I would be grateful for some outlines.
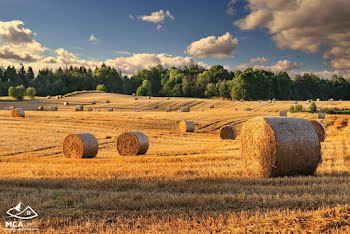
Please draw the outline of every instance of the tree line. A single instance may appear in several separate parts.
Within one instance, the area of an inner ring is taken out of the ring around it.
[[[258,100],[263,100],[275,98],[279,100],[288,100],[292,99],[303,100],[320,98],[324,100],[329,98],[350,100],[350,78],[345,78],[335,75],[330,79],[321,79],[314,74],[306,73],[292,78],[285,72],[276,73],[269,71],[249,68],[243,71],[238,70],[229,71],[219,65],[213,66],[209,69],[205,69],[197,65],[186,66],[182,68],[172,67],[167,69],[160,65],[147,69],[140,70],[130,77],[123,75],[119,69],[103,65],[94,69],[72,66],[55,70],[47,68],[41,69],[36,76],[30,66],[26,70],[22,64],[18,70],[14,66],[0,67],[0,96],[6,96],[9,92],[9,88],[23,85],[25,88],[32,87],[36,89],[36,95],[41,96],[64,94],[75,91],[99,89],[110,93],[133,94],[147,96],[194,97],[208,98],[215,97],[231,99]]]

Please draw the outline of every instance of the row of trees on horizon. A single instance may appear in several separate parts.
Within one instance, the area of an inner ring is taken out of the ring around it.
[[[60,68],[54,71],[48,68],[40,69],[36,77],[31,67],[26,68],[22,65],[18,70],[11,65],[6,68],[0,67],[0,96],[7,96],[10,86],[35,87],[37,96],[58,95],[75,91],[100,89],[110,93],[130,94],[134,93],[141,96],[197,97],[204,98],[218,97],[231,99],[257,100],[271,99],[288,100],[292,99],[301,100],[320,98],[324,100],[329,98],[350,100],[350,78],[345,78],[334,75],[330,80],[322,79],[313,74],[306,73],[292,78],[285,72],[276,73],[264,70],[256,70],[249,68],[243,71],[237,70],[231,72],[219,65],[213,66],[209,69],[205,69],[197,65],[186,66],[182,68],[172,67],[168,69],[164,68],[160,65],[147,69],[140,70],[130,77],[123,75],[120,70],[104,65],[93,70],[83,67],[72,67]]]

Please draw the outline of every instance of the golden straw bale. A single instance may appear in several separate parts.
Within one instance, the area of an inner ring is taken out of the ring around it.
[[[325,119],[325,113],[321,112],[318,113],[318,118],[321,119]]]
[[[23,109],[24,108],[16,108],[12,109],[11,113],[12,117],[25,117],[25,113]]]
[[[249,108],[245,108],[244,111],[251,111],[253,109]]]
[[[178,128],[179,126],[179,130],[182,132],[194,132],[195,130],[195,126],[194,122],[188,120],[184,120],[180,122]]]
[[[51,106],[51,111],[57,111],[58,110],[57,106]]]
[[[281,116],[285,116],[283,117],[287,116],[287,111],[280,111],[279,114]]]
[[[318,136],[319,141],[322,142],[325,140],[326,136],[326,129],[324,125],[320,122],[316,120],[309,120],[311,124],[312,124],[316,131]]]
[[[214,104],[212,104],[208,107],[210,108],[214,108]]]
[[[86,109],[89,111],[92,111],[92,108],[90,107]]]
[[[51,96],[47,96],[47,99],[51,99]]]
[[[83,105],[76,105],[75,110],[76,111],[83,111],[84,110]]]
[[[108,110],[107,108],[108,112],[113,112],[113,108],[108,108]]]
[[[165,111],[167,112],[171,112],[172,110],[172,108],[170,107],[166,107]]]
[[[234,126],[230,125],[226,125],[220,128],[220,134],[219,134],[221,139],[227,139],[234,140],[236,138],[237,134],[237,132]]]
[[[110,103],[110,100],[108,99],[107,98],[106,103]]]
[[[90,102],[92,103],[90,104],[95,105],[96,103],[96,101],[94,100]]]
[[[155,109],[158,109],[159,105],[158,107],[158,104],[157,104],[153,105],[154,110]]]
[[[137,98],[135,95],[134,100],[138,100],[138,96]]]
[[[96,139],[93,134],[87,133],[81,133],[77,134],[71,134],[65,137],[64,141],[63,142],[63,153],[65,157],[72,158],[93,158],[97,155],[99,145]]]
[[[187,106],[184,106],[180,107],[179,111],[182,112],[189,112],[190,110],[191,109]]]
[[[310,175],[314,173],[318,165],[321,161],[321,151],[318,136],[312,124],[308,121],[304,119],[295,118],[273,117],[257,117],[247,121],[243,126],[241,132],[241,157],[245,171],[248,176],[264,178],[270,177],[302,175]]]
[[[144,133],[135,131],[131,131],[129,132],[125,132],[120,135],[117,139],[117,149],[120,155],[124,156],[131,155],[129,156],[135,155],[139,155],[146,154],[147,151],[149,147],[149,142],[147,137]]]
[[[69,105],[69,102],[65,102],[63,103],[65,106]]]
[[[38,106],[37,110],[42,111],[40,110],[44,110],[44,107],[42,106]]]

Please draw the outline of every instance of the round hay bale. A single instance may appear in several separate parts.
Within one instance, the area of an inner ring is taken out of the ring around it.
[[[92,103],[90,104],[95,105],[96,103],[96,101],[94,100],[90,102]]]
[[[238,109],[237,108],[233,108],[232,111],[238,111]]]
[[[240,102],[244,102],[244,99],[240,99]]]
[[[306,103],[310,103],[312,101],[308,100],[307,99]]]
[[[208,107],[210,108],[214,108],[214,104],[212,104]]]
[[[342,99],[339,99],[339,101],[342,101]]]
[[[219,134],[221,139],[225,139],[234,140],[236,138],[237,134],[237,132],[234,126],[228,125],[226,125],[220,128],[220,134]]]
[[[87,107],[87,111],[92,111],[92,108],[90,106],[88,109]]]
[[[108,110],[107,108],[108,112],[113,112],[113,108],[108,108]]]
[[[51,106],[51,111],[57,111],[58,110],[57,106]]]
[[[329,101],[334,101],[334,99],[332,98],[330,98]]]
[[[273,98],[272,101],[276,101],[276,98]]]
[[[47,99],[51,99],[51,96],[47,96]]]
[[[70,105],[69,104],[69,102],[64,102],[63,104],[66,106]]]
[[[268,100],[268,103],[272,103],[272,100]]]
[[[251,111],[253,109],[249,108],[245,108],[244,111]]]
[[[324,141],[326,137],[326,129],[324,125],[320,122],[316,120],[310,120],[308,121],[312,124],[316,131],[318,136],[318,138],[320,142],[324,142]]]
[[[138,100],[138,97],[134,97],[134,100]]]
[[[44,107],[42,106],[40,106],[36,109],[39,111],[45,110],[44,109]]]
[[[241,136],[241,157],[247,176],[264,178],[282,176],[307,175],[313,174],[321,160],[321,153],[319,140],[316,132],[312,124],[308,121],[304,119],[294,118],[272,117],[257,117],[247,121],[242,127]]]
[[[110,103],[110,100],[108,99],[107,98],[106,103]]]
[[[184,106],[180,107],[179,111],[180,109],[180,112],[189,112],[190,110],[191,109],[187,106]]]
[[[135,95],[136,97],[136,93],[132,93],[133,98]]]
[[[148,95],[147,99],[151,99],[150,95],[149,97]]]
[[[283,117],[287,116],[287,111],[280,111],[279,114],[281,116],[285,116]]]
[[[153,106],[154,109],[158,109],[159,106],[156,104],[154,105]]]
[[[294,104],[298,104],[298,101],[294,101]]]
[[[76,105],[75,110],[76,111],[83,111],[84,110],[83,105]]]
[[[54,98],[59,99],[60,99],[60,96],[58,95]]]
[[[9,108],[8,106],[8,110],[12,110],[16,108],[14,106],[10,106]]]
[[[318,102],[322,100],[319,98],[316,99],[317,103]]]
[[[87,133],[80,133],[78,134],[71,134],[66,136],[63,142],[63,153],[65,157],[72,158],[93,158],[97,155],[99,145],[96,139],[93,134]]]
[[[168,96],[166,100],[170,100],[170,96],[169,98]]]
[[[170,107],[166,107],[165,111],[167,112],[171,112],[172,110],[172,108]]]
[[[318,118],[321,119],[325,119],[325,113],[321,112],[318,113]]]
[[[259,103],[263,102],[261,101],[263,100],[258,100]]]
[[[60,100],[62,97],[62,95],[58,95],[59,97]]]
[[[24,108],[16,108],[12,109],[11,113],[12,117],[25,117],[25,113],[23,109]]]
[[[182,132],[194,132],[195,130],[195,126],[194,122],[188,120],[184,120],[180,122],[178,128],[179,126],[179,130]]]
[[[117,149],[120,155],[125,156],[130,155],[139,155],[146,154],[147,151],[149,147],[149,142],[147,137],[144,133],[135,131],[131,131],[129,132],[125,132],[120,135],[117,139]]]

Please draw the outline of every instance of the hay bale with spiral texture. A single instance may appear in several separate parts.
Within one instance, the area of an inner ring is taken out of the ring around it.
[[[57,111],[58,110],[57,106],[51,106],[51,111]]]
[[[42,106],[40,106],[36,109],[39,111],[45,110],[44,109],[44,107]]]
[[[180,122],[178,128],[179,126],[179,130],[182,132],[194,132],[195,130],[195,126],[194,122],[188,120],[184,120]]]
[[[324,125],[320,122],[316,120],[309,120],[309,121],[313,126],[317,133],[319,141],[321,142],[325,142],[324,141],[326,137],[326,129]]]
[[[172,110],[172,108],[170,107],[166,107],[165,111],[167,112],[171,112]]]
[[[325,113],[321,112],[318,113],[318,118],[321,119],[325,119]]]
[[[23,109],[24,108],[16,108],[12,109],[11,113],[12,117],[25,117],[25,113]]]
[[[210,108],[214,108],[214,104],[212,104],[208,107]]]
[[[84,110],[83,105],[76,105],[75,110],[76,111],[83,111]]]
[[[117,149],[120,155],[125,156],[130,155],[128,156],[146,154],[147,151],[149,147],[149,142],[147,137],[144,133],[135,131],[131,131],[129,132],[125,132],[120,135],[117,139]]]
[[[237,132],[234,126],[228,125],[226,125],[220,128],[220,134],[219,134],[221,139],[225,139],[234,140],[236,138],[237,134]]]
[[[318,165],[321,161],[321,151],[318,136],[312,124],[308,121],[304,119],[279,117],[257,117],[247,121],[243,126],[241,132],[241,157],[245,171],[248,176],[264,178],[283,176],[306,175],[310,175],[314,173]]]
[[[63,142],[63,153],[65,157],[72,158],[93,158],[97,155],[99,145],[96,139],[93,134],[87,133],[80,133],[78,134],[71,134],[66,136]]]
[[[113,108],[108,108],[108,110],[107,108],[108,112],[113,112]]]
[[[279,115],[284,117],[287,116],[287,111],[281,111],[280,110]]]
[[[189,112],[190,110],[191,109],[187,106],[184,106],[180,107],[179,111],[182,112]]]

